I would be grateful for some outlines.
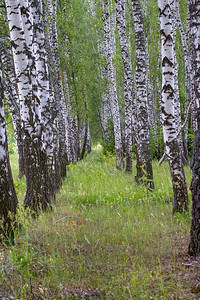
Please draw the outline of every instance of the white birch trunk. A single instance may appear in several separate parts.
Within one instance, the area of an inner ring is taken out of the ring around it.
[[[125,141],[126,163],[126,172],[132,172],[132,117],[133,113],[132,108],[134,105],[134,114],[135,116],[137,111],[136,107],[134,90],[133,81],[133,77],[131,67],[131,63],[129,58],[129,54],[128,43],[126,34],[125,15],[125,0],[115,0],[116,7],[116,11],[117,25],[120,42],[122,56],[124,69],[124,88],[125,110]],[[134,134],[136,134],[136,128],[136,124],[134,124]]]
[[[18,84],[19,95],[20,101],[20,109],[23,125],[26,129],[29,135],[33,134],[33,129],[29,122],[29,107],[24,103],[30,103],[30,93],[32,90],[32,86],[30,83],[29,67],[29,63],[27,57],[25,37],[23,29],[23,26],[20,11],[20,5],[18,0],[17,1],[11,0],[7,0],[6,3],[8,22],[10,30],[10,35],[13,46],[12,48],[15,68]],[[33,114],[35,113],[31,112],[32,118],[35,119]]]
[[[60,62],[58,50],[57,24],[56,19],[56,14],[57,0],[47,0],[48,6],[48,11],[50,19],[50,44],[53,51],[49,56],[49,60],[53,59],[54,62],[51,63],[51,73],[53,78],[53,84],[55,91],[55,95],[58,100],[57,106],[58,105],[57,115],[58,125],[59,147],[59,158],[61,170],[61,176],[66,177],[67,154],[66,139],[66,110],[64,98],[64,93],[62,84],[62,80]],[[46,12],[46,4],[43,0],[43,6]]]
[[[140,180],[145,174],[148,180],[147,184],[150,188],[154,188],[153,175],[152,162],[150,146],[150,141],[149,122],[148,118],[147,97],[147,79],[145,65],[146,58],[145,55],[145,40],[143,22],[141,8],[140,4],[140,0],[132,0],[134,23],[134,27],[136,46],[136,71],[135,75],[136,87],[137,111],[138,130],[137,145],[138,158],[137,167],[137,173],[136,180]]]
[[[87,127],[88,125],[87,132],[87,137],[86,148],[88,153],[91,153],[92,147],[91,138],[90,129],[89,122],[87,122]]]
[[[36,63],[34,54],[34,39],[33,26],[34,28],[33,21],[33,15],[31,12],[31,4],[32,0],[19,0],[20,6],[22,25],[26,46],[26,51],[28,59],[29,69],[30,78],[32,89],[31,91],[32,95],[32,104],[34,107],[34,117],[36,133],[39,136],[41,136],[41,126],[40,122],[41,118],[40,99],[38,93],[38,88],[36,70]]]
[[[3,64],[7,74],[6,79],[7,77],[7,87],[8,91],[7,93],[8,97],[6,97],[10,107],[11,111],[15,139],[18,159],[19,171],[19,178],[22,178],[25,173],[24,166],[24,157],[23,152],[24,154],[23,145],[23,136],[21,118],[20,114],[19,97],[18,92],[17,81],[13,64],[12,59],[4,45],[3,41],[0,38],[0,52]],[[5,91],[5,97],[6,95],[6,89]]]
[[[183,50],[184,55],[185,75],[185,101],[184,114],[186,119],[187,117],[187,113],[190,101],[193,99],[191,99],[190,84],[191,64],[190,59],[189,50],[188,46],[189,44],[188,40],[187,35],[184,30],[183,27],[180,15],[179,8],[179,2],[176,0],[175,0],[175,4],[176,18],[181,37],[181,39]],[[187,161],[188,161],[188,122],[187,122],[184,129],[184,154]]]
[[[152,131],[153,141],[154,146],[155,150],[155,156],[158,157],[158,138],[157,134],[156,117],[156,109],[154,95],[153,88],[153,84],[152,79],[150,73],[149,61],[148,48],[146,51],[146,63],[147,81],[147,88],[148,92],[147,96],[148,100],[148,110],[149,124]],[[147,44],[147,41],[146,42]]]
[[[46,161],[42,155],[41,148],[42,147],[41,140],[40,113],[39,115],[40,108],[40,104],[39,100],[36,96],[36,88],[33,93],[33,87],[36,87],[35,69],[32,73],[32,65],[28,65],[34,63],[33,52],[33,48],[29,45],[31,33],[27,33],[27,41],[28,45],[26,45],[26,40],[24,32],[29,30],[32,31],[32,26],[26,25],[29,28],[24,29],[21,14],[20,5],[20,1],[7,0],[6,3],[7,13],[11,39],[14,62],[19,94],[20,104],[20,110],[25,140],[24,138],[25,170],[27,188],[25,198],[24,200],[25,206],[29,206],[37,215],[40,209],[45,209],[50,206],[50,196],[43,177]],[[27,19],[29,15],[24,14]],[[27,14],[31,11],[27,10],[26,12]],[[24,18],[24,24],[26,22]]]
[[[115,53],[114,51],[115,47],[115,40],[114,36],[115,30],[111,15],[113,13],[111,9],[112,9],[111,3],[109,0],[105,0],[104,3],[104,21],[103,19],[104,27],[104,33],[105,37],[104,46],[107,63],[108,81],[109,97],[112,116],[113,120],[114,128],[115,143],[116,157],[116,165],[117,169],[121,169],[122,159],[121,155],[122,150],[121,133],[120,118],[119,111],[119,107],[118,103],[116,86],[115,69],[113,62],[113,58]]]
[[[184,172],[181,154],[176,137],[176,130],[174,108],[175,95],[174,94],[174,55],[173,38],[172,19],[171,21],[172,9],[169,0],[158,0],[159,8],[160,12],[161,34],[162,67],[162,105],[161,109],[163,116],[163,129],[165,148],[166,154],[169,162],[171,174],[174,196],[173,209],[173,213],[186,211],[188,210],[188,206],[187,185]]]
[[[181,116],[180,99],[179,94],[178,75],[178,64],[176,56],[175,47],[175,43],[177,26],[175,14],[175,9],[176,9],[174,0],[170,0],[170,4],[172,8],[172,16],[173,21],[172,23],[173,33],[173,37],[174,57],[174,92],[175,96],[174,105],[174,114],[175,118],[176,128],[177,133],[180,131],[181,127]],[[184,154],[183,143],[182,134],[179,134],[178,138],[177,136],[178,144],[179,148],[182,154],[181,154],[183,162],[183,164],[185,164],[187,165],[188,163],[185,158]]]
[[[103,132],[103,139],[106,140],[106,130],[109,120],[112,118],[111,113],[110,105],[109,105],[107,97],[107,93],[105,92],[103,92],[102,99],[101,107],[100,110],[100,114],[101,124]]]
[[[190,32],[191,50],[192,72],[193,77],[192,80],[194,86],[196,110],[196,114],[197,130],[195,133],[195,142],[193,152],[193,156],[191,162],[192,179],[191,183],[190,188],[192,195],[192,221],[190,235],[189,254],[193,256],[199,256],[200,252],[200,189],[200,12],[200,4],[199,0],[188,0],[190,16]]]
[[[2,74],[1,61],[0,62],[0,219],[2,223],[0,230],[0,239],[2,239],[1,235],[5,236],[7,240],[11,238],[11,242],[14,242],[14,224],[16,211],[18,203],[16,193],[14,187],[12,175],[10,165],[8,151],[7,139],[6,134],[5,117],[3,101],[3,78]]]
[[[72,113],[72,109],[70,100],[69,87],[67,75],[66,71],[64,69],[64,73],[65,91],[66,111],[66,129],[67,127],[66,134],[66,142],[68,157],[68,162],[72,162],[75,163],[77,159],[73,145],[73,138],[74,140],[72,129],[72,124],[73,120]]]
[[[44,182],[46,182],[42,189],[48,188],[50,193],[52,197],[55,197],[56,184],[55,179],[55,154],[57,150],[57,143],[54,143],[55,137],[54,139],[55,129],[55,123],[52,118],[50,102],[50,97],[49,74],[47,62],[47,56],[45,48],[45,40],[44,29],[42,21],[41,1],[37,0],[31,0],[30,5],[30,12],[32,16],[33,24],[32,23],[34,33],[33,38],[33,51],[35,66],[35,70],[37,90],[37,98],[39,106],[38,106],[37,110],[39,113],[42,135],[42,152],[43,158],[41,162],[44,168],[43,172]]]

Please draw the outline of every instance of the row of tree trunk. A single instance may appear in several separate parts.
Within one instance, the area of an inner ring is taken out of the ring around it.
[[[91,151],[91,144],[87,103],[84,99],[84,118],[72,109],[69,90],[69,83],[65,67],[61,65],[58,48],[57,18],[57,0],[5,0],[12,52],[12,57],[0,39],[0,53],[3,66],[7,71],[3,76],[1,71],[1,86],[0,119],[1,123],[0,150],[1,210],[6,234],[13,235],[11,213],[16,214],[17,200],[13,185],[9,162],[3,103],[4,95],[11,110],[19,163],[19,177],[25,174],[27,188],[24,201],[25,207],[29,207],[36,216],[40,210],[51,208],[55,193],[62,183],[62,179],[66,174],[66,165],[83,158],[86,151]],[[110,0],[101,0],[103,28],[103,46],[99,41],[97,50],[105,56],[106,64],[100,68],[101,78],[107,80],[99,115],[105,141],[109,139],[106,135],[107,126],[112,118],[114,130],[114,135],[117,169],[121,169],[124,151],[126,155],[126,171],[132,172],[132,148],[134,143],[137,165],[136,182],[145,184],[149,190],[154,188],[151,150],[150,145],[150,130],[149,119],[155,135],[155,118],[149,108],[154,103],[150,93],[152,89],[147,71],[148,67],[146,48],[146,40],[142,9],[140,0],[115,0],[115,4]],[[199,200],[199,120],[199,31],[199,4],[197,0],[189,0],[189,5],[191,48],[191,58],[189,57],[188,42],[183,30],[177,0],[158,0],[160,16],[162,83],[160,108],[165,150],[164,156],[169,160],[174,196],[173,213],[187,211],[188,205],[187,185],[184,173],[183,165],[188,156],[187,145],[187,126],[184,132],[184,148],[180,134],[181,130],[180,103],[178,89],[177,63],[174,46],[175,28],[175,10],[184,50],[185,70],[187,80],[185,88],[187,101],[185,107],[186,112],[190,106],[187,100],[194,99],[193,120],[195,131],[195,144],[193,158],[191,163],[192,175],[191,187],[193,202],[190,253],[196,255],[199,251]],[[115,28],[117,28],[123,66],[123,75],[124,81],[120,94],[124,102],[124,112],[120,112],[121,103],[118,99],[116,76],[116,69],[114,61],[116,53],[116,39]],[[126,6],[130,14],[135,38],[135,74],[133,71],[126,17]],[[89,2],[93,17],[95,17],[95,3],[91,0]],[[124,129],[122,128],[121,119],[124,113]],[[72,71],[72,82],[77,79]]]
[[[30,208],[35,217],[42,210],[51,209],[57,189],[61,186],[63,177],[65,177],[67,164],[74,163],[79,159],[83,158],[85,153],[91,151],[90,131],[87,113],[84,120],[78,124],[76,114],[72,113],[69,94],[68,80],[65,70],[61,70],[58,48],[58,43],[56,17],[56,1],[23,0],[10,0],[5,1],[12,53],[5,47],[4,42],[0,39],[0,56],[5,72],[3,77],[1,69],[0,129],[0,149],[1,156],[0,163],[0,179],[1,183],[0,192],[0,214],[3,220],[6,234],[13,234],[12,218],[10,214],[14,215],[17,208],[17,199],[14,187],[9,163],[5,124],[3,101],[5,97],[10,108],[12,117],[14,133],[16,139],[19,167],[19,177],[26,176],[26,193],[24,201],[24,206]],[[49,20],[46,15],[50,16]]]
[[[116,84],[115,67],[113,63],[115,52],[115,28],[113,18],[116,22],[120,45],[124,72],[124,81],[123,85],[124,95],[122,98],[124,99],[125,148],[126,158],[126,171],[132,172],[132,147],[134,142],[137,163],[136,165],[137,169],[136,182],[145,182],[151,190],[154,188],[152,163],[152,158],[150,146],[150,131],[149,118],[155,135],[156,135],[155,117],[150,117],[155,109],[153,106],[150,111],[149,107],[153,102],[148,100],[147,89],[148,80],[146,66],[146,42],[141,3],[139,0],[135,0],[131,2],[123,0],[115,0],[115,9],[111,0],[101,1],[102,5],[102,17],[104,28],[104,52],[107,64],[109,103],[114,127],[115,145],[117,161],[117,168],[121,167],[122,151],[123,131],[120,126],[120,115],[116,89]],[[181,124],[180,113],[180,102],[178,93],[176,61],[175,60],[173,22],[174,3],[170,3],[167,7],[164,1],[158,1],[160,12],[161,40],[161,44],[162,86],[162,99],[160,102],[160,109],[162,116],[163,133],[165,148],[165,152],[164,156],[168,159],[170,167],[174,194],[173,212],[181,212],[188,209],[188,205],[187,184],[185,178],[183,166],[184,160],[183,146],[181,136],[177,136]],[[135,75],[133,76],[132,64],[127,33],[126,20],[126,3],[131,14],[133,30],[135,35],[135,50],[136,54],[135,65]],[[102,106],[106,106],[108,102],[102,101]]]
[[[124,72],[124,81],[123,85],[124,95],[124,108],[126,171],[132,172],[132,144],[134,140],[137,163],[137,172],[136,179],[139,183],[143,181],[144,175],[150,188],[154,188],[151,153],[150,148],[149,118],[151,121],[151,128],[155,138],[156,132],[155,117],[152,115],[155,109],[150,92],[151,92],[150,81],[146,67],[148,63],[146,59],[148,53],[146,51],[142,9],[141,4],[142,1],[136,0],[131,2],[123,0],[115,0],[115,11],[113,6],[113,2],[108,0],[101,0],[103,13],[102,17],[104,28],[104,36],[105,40],[104,52],[107,62],[109,102],[102,101],[102,106],[106,108],[109,103],[114,126],[115,144],[117,163],[117,169],[122,165],[117,162],[122,158],[120,149],[123,147],[120,137],[123,136],[123,131],[120,127],[120,116],[119,110],[116,90],[115,67],[113,63],[116,52],[115,39],[115,27],[113,24],[113,16],[116,20]],[[195,98],[199,100],[199,53],[199,5],[198,1],[189,1],[189,7],[188,20],[190,20],[191,52],[192,57],[189,56],[188,39],[183,27],[179,11],[179,4],[177,0],[158,0],[160,22],[161,46],[162,88],[160,102],[161,121],[163,129],[164,147],[165,150],[163,158],[167,158],[170,167],[173,189],[174,198],[173,205],[173,213],[188,211],[188,200],[187,185],[183,167],[188,160],[188,127],[189,111]],[[200,240],[199,231],[199,204],[198,200],[199,186],[199,170],[198,149],[199,145],[198,126],[198,104],[193,105],[192,115],[195,133],[195,146],[191,166],[193,177],[191,185],[191,189],[193,194],[193,219],[191,233],[190,253],[195,253],[199,252],[199,244]],[[185,69],[185,106],[184,139],[182,142],[182,135],[180,103],[178,87],[178,73],[175,46],[176,23],[178,24],[180,32],[184,55]],[[128,29],[126,27],[126,2],[131,16],[135,39],[136,60],[135,75],[133,76],[131,57],[129,47]],[[150,91],[148,100],[147,93],[147,84]],[[149,109],[151,104],[154,109]]]

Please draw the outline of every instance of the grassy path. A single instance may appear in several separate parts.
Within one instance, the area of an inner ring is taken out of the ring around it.
[[[2,246],[0,254],[1,279],[0,286],[0,295],[2,290],[17,299],[197,299],[197,294],[196,282],[199,263],[187,257],[187,249],[190,224],[190,214],[171,216],[172,206],[172,191],[168,166],[164,163],[161,168],[154,164],[154,174],[156,190],[148,194],[143,186],[136,186],[133,175],[127,174],[123,171],[116,171],[114,158],[102,156],[101,147],[97,146],[91,155],[76,165],[70,165],[63,187],[57,196],[57,201],[52,212],[41,214],[38,220],[32,220],[22,210],[19,214],[19,221],[24,225],[21,231],[16,233],[16,245],[12,247]],[[20,182],[16,183],[19,198],[23,198],[25,184]],[[189,169],[186,169],[186,174],[189,182],[190,178]],[[192,268],[188,265],[197,266]]]

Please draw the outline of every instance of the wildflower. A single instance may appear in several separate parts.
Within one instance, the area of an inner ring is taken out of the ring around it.
[[[97,198],[96,203],[97,205],[99,200]]]
[[[108,175],[109,173],[112,177],[113,176],[115,175],[113,174],[108,171]]]

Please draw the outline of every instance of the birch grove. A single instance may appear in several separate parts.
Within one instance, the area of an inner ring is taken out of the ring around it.
[[[38,215],[41,210],[47,210],[53,208],[56,192],[62,185],[63,178],[67,176],[68,165],[76,163],[92,151],[92,143],[101,143],[103,154],[115,155],[116,163],[116,170],[122,170],[124,156],[126,160],[126,171],[149,191],[155,189],[153,174],[152,159],[168,159],[171,176],[173,192],[173,213],[188,211],[188,200],[187,185],[183,167],[184,159],[190,160],[192,153],[194,134],[196,138],[191,165],[193,177],[191,187],[192,194],[196,189],[196,164],[198,149],[198,55],[198,20],[195,11],[199,9],[197,0],[190,0],[187,5],[177,1],[163,0],[135,1],[115,0],[84,1],[81,5],[79,0],[70,1],[38,0],[5,0],[5,31],[0,40],[0,51],[2,66],[1,86],[4,90],[1,102],[2,125],[4,123],[3,102],[11,115],[19,166],[19,178],[26,177],[26,191],[24,205],[32,210],[34,215]],[[193,200],[193,223],[191,231],[191,250],[195,242],[196,214],[195,194]],[[196,21],[190,23],[190,38],[186,35],[189,17]],[[6,142],[6,132],[3,128],[1,140]],[[136,160],[136,169],[132,168]],[[189,110],[193,106],[191,116]]]

